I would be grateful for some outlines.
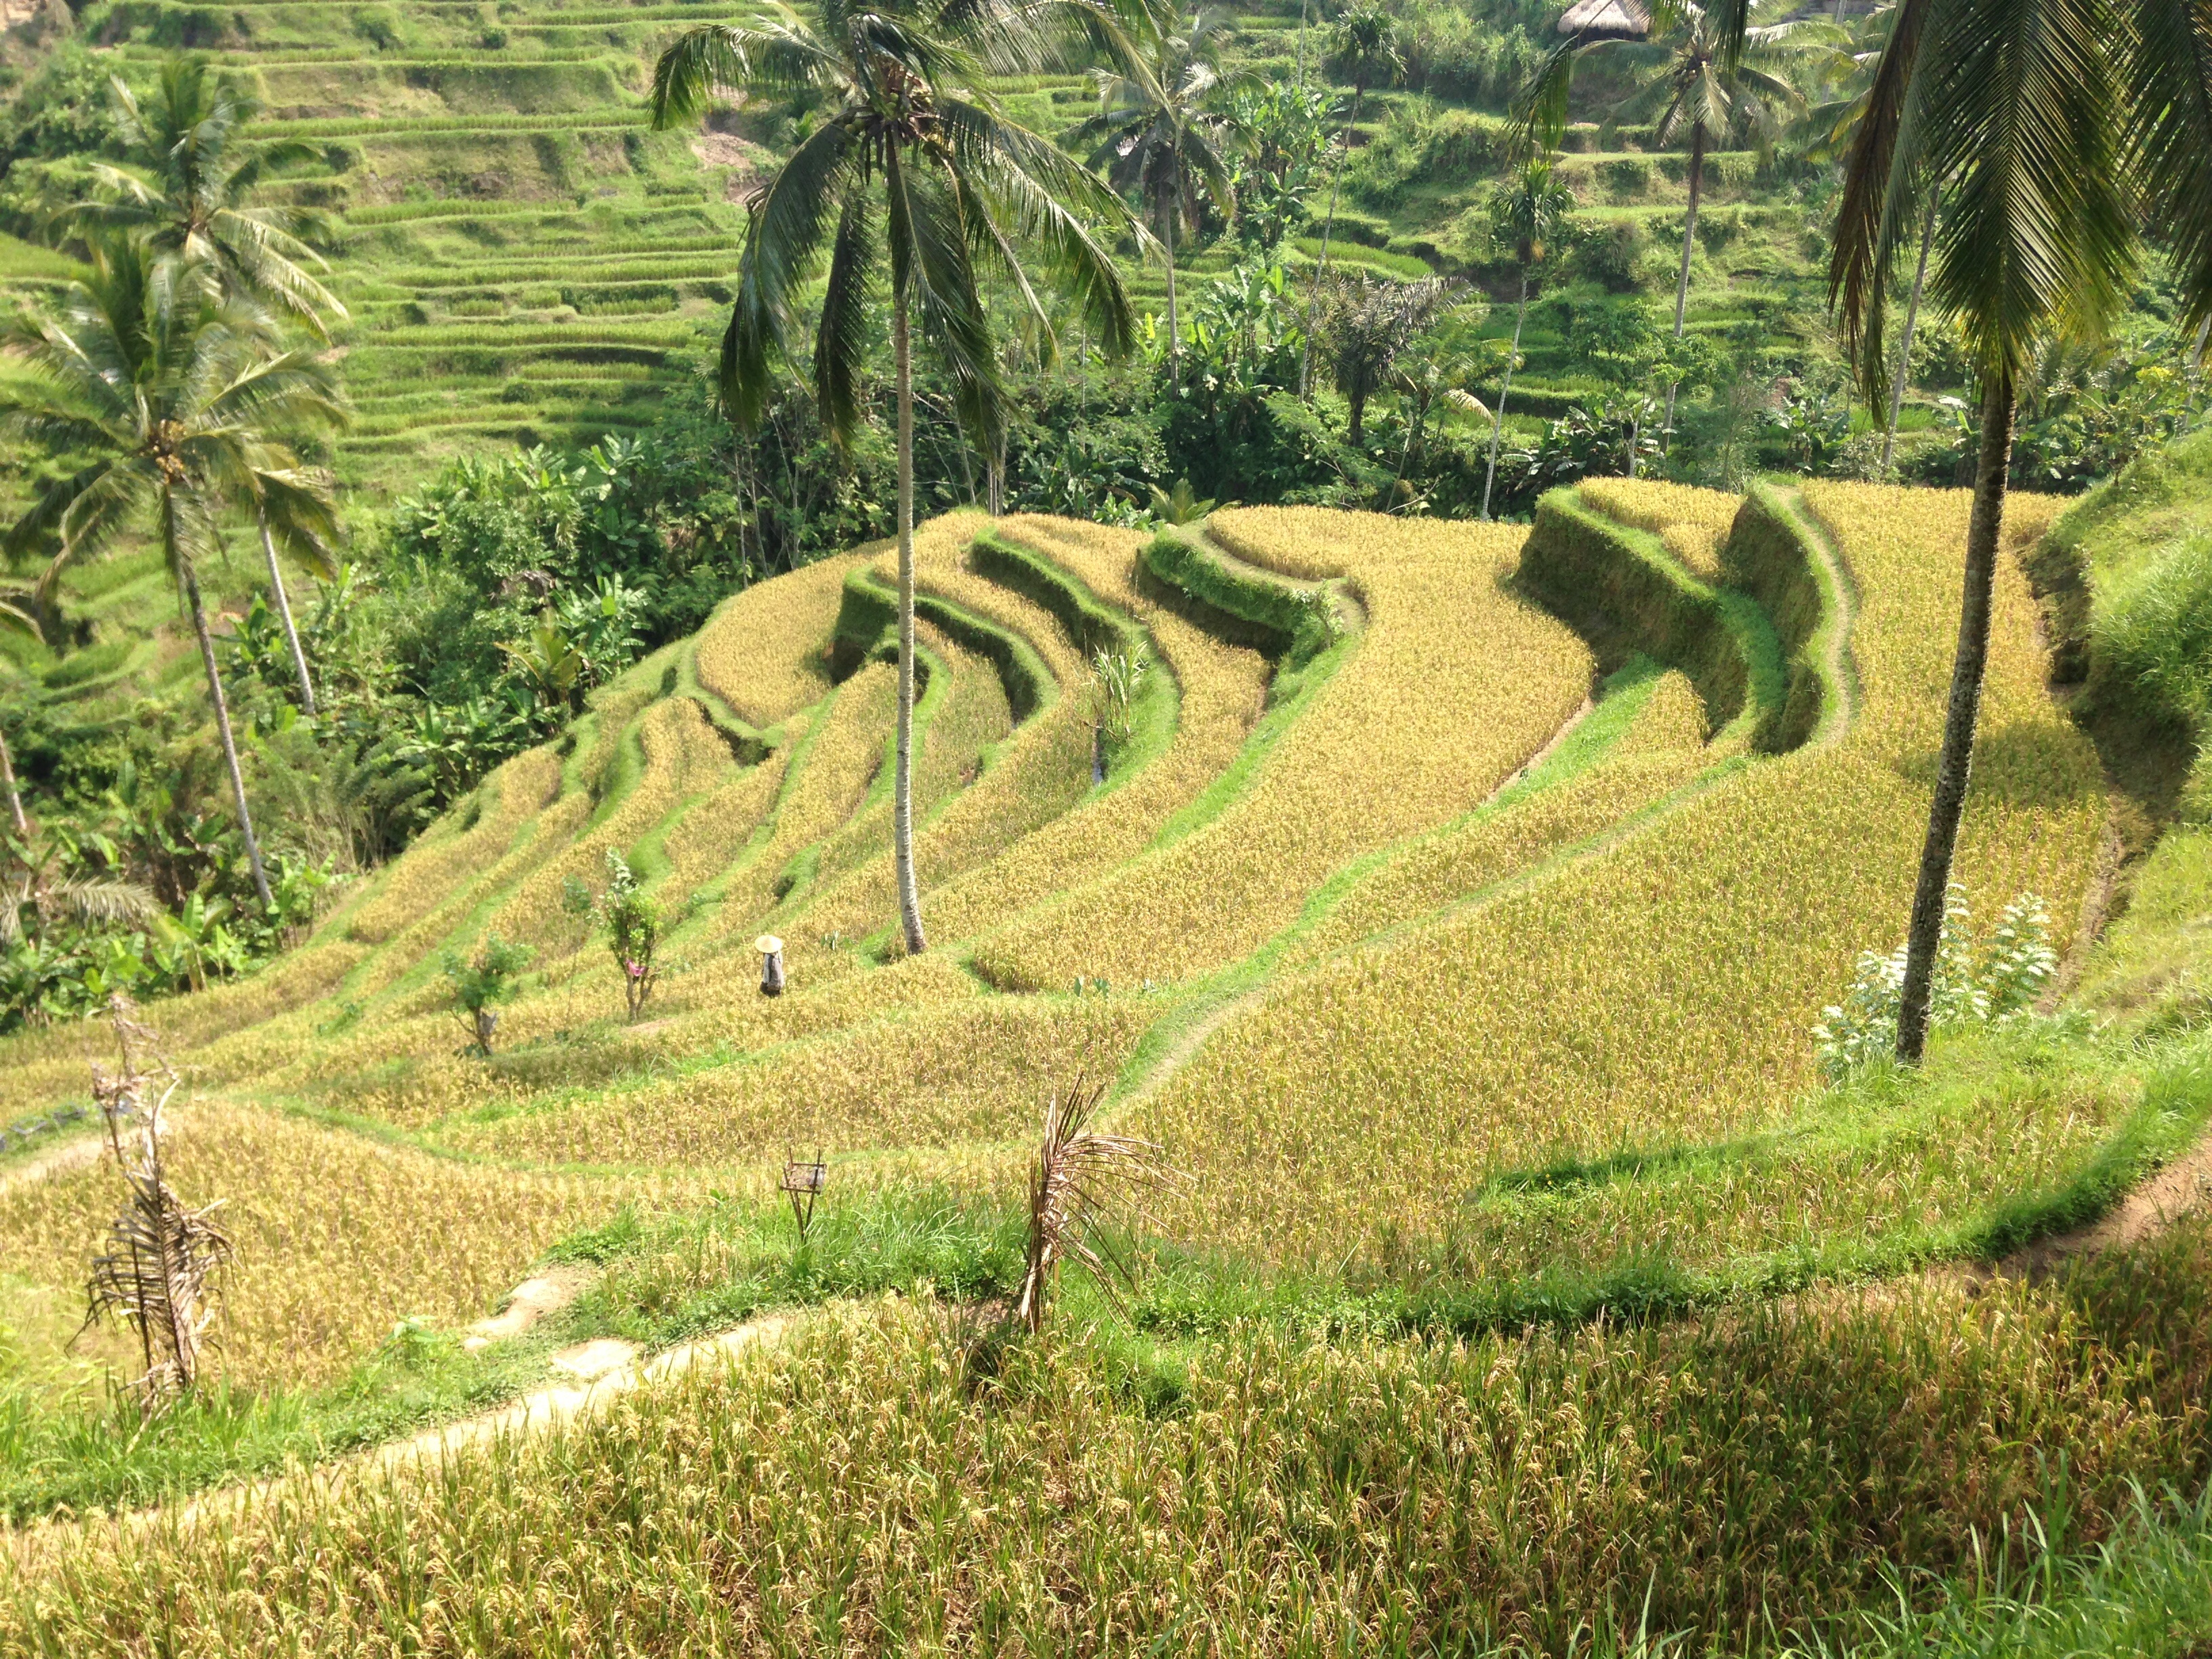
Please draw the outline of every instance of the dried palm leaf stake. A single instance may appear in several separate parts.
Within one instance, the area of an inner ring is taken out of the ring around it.
[[[110,1015],[123,1050],[122,1070],[113,1075],[95,1064],[94,1087],[130,1198],[127,1206],[110,1226],[107,1252],[92,1261],[86,1327],[106,1318],[133,1327],[140,1335],[145,1370],[133,1385],[149,1415],[189,1389],[197,1382],[204,1337],[214,1314],[210,1297],[216,1273],[231,1259],[231,1243],[210,1218],[222,1201],[188,1210],[165,1182],[161,1152],[161,1113],[180,1079],[154,1048],[152,1030],[135,1019],[136,1008],[118,994],[110,999]],[[150,1055],[157,1069],[152,1077],[141,1069],[140,1060]]]
[[[1086,1127],[1105,1094],[1103,1085],[1087,1086],[1079,1074],[1071,1086],[1048,1099],[1030,1197],[1027,1267],[1015,1314],[1033,1334],[1042,1329],[1052,1285],[1061,1259],[1072,1258],[1090,1268],[1115,1311],[1127,1315],[1116,1283],[1129,1277],[1127,1264],[1112,1255],[1095,1235],[1096,1224],[1109,1212],[1107,1201],[1115,1184],[1146,1184],[1176,1178],[1158,1145],[1133,1138],[1102,1133]]]

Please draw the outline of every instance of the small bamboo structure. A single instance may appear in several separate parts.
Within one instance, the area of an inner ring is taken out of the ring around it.
[[[150,1415],[195,1386],[210,1323],[216,1275],[232,1258],[231,1243],[210,1218],[222,1200],[193,1209],[185,1207],[166,1182],[161,1152],[162,1111],[181,1080],[155,1048],[153,1031],[135,1018],[136,1006],[119,994],[110,998],[109,1014],[123,1052],[120,1072],[94,1066],[94,1090],[128,1194],[128,1204],[110,1226],[106,1253],[94,1258],[89,1276],[86,1328],[106,1319],[129,1325],[139,1334],[144,1370],[132,1385]],[[151,1056],[157,1070],[152,1077],[141,1069],[141,1056]],[[149,1099],[155,1081],[161,1091]]]

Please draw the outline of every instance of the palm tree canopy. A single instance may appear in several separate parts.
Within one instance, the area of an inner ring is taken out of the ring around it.
[[[1332,295],[1327,326],[1331,368],[1336,385],[1351,403],[1353,428],[1359,428],[1361,412],[1371,394],[1389,384],[1397,359],[1414,338],[1459,301],[1466,284],[1454,280],[1431,278],[1406,283],[1362,276],[1338,285]]]
[[[1246,134],[1226,106],[1227,96],[1249,83],[1249,76],[1224,76],[1215,60],[1228,28],[1218,14],[1204,10],[1182,19],[1171,0],[1120,0],[1110,7],[1106,48],[1114,67],[1094,71],[1099,88],[1099,109],[1070,137],[1117,189],[1137,196],[1152,210],[1156,228],[1165,231],[1170,213],[1181,227],[1196,228],[1204,203],[1210,200],[1225,218],[1235,211],[1228,155],[1244,143]]]
[[[1404,67],[1398,45],[1395,22],[1388,14],[1377,8],[1363,6],[1345,12],[1331,27],[1327,61],[1333,73],[1341,74],[1360,88],[1393,79]]]
[[[0,432],[95,458],[71,476],[50,483],[0,544],[12,559],[58,540],[58,547],[36,590],[43,605],[68,563],[103,551],[136,517],[157,511],[173,519],[173,574],[181,583],[189,563],[216,544],[216,514],[226,505],[264,505],[275,538],[301,556],[327,564],[337,529],[328,479],[303,465],[285,435],[337,423],[344,413],[330,369],[306,351],[270,352],[258,323],[227,311],[208,268],[166,257],[140,239],[99,238],[92,243],[89,275],[66,289],[53,316],[18,320],[3,342],[29,372],[0,405]]]
[[[2139,109],[2129,78],[2136,50],[2126,0],[1978,0],[1972,5],[1904,0],[1850,143],[1831,270],[1831,293],[1863,383],[1878,394],[1887,383],[1883,313],[1893,279],[1917,233],[1930,191],[1941,190],[1945,210],[1935,240],[1927,295],[1958,323],[1970,354],[1984,372],[2014,379],[2046,338],[2094,336],[2123,301],[2136,261],[2136,193],[2148,204],[2160,191],[2142,134],[2157,122]],[[2212,270],[2190,268],[2187,224],[2173,223],[2184,289],[2197,317],[2212,312]],[[2212,191],[2200,153],[2193,191],[2212,213]]]
[[[1112,190],[1048,140],[1008,118],[983,83],[991,71],[1036,67],[1058,33],[1074,34],[1081,21],[1073,7],[1008,0],[823,0],[814,27],[795,21],[762,27],[717,25],[688,30],[659,60],[652,100],[656,126],[697,118],[719,90],[812,94],[827,104],[821,118],[755,199],[741,260],[738,296],[722,344],[719,386],[723,407],[746,426],[757,422],[775,386],[774,362],[788,357],[800,296],[827,257],[827,284],[815,337],[814,387],[830,430],[848,437],[861,419],[858,379],[866,354],[867,290],[886,265],[896,292],[911,297],[924,333],[953,379],[962,423],[976,433],[995,418],[998,380],[981,283],[987,271],[1004,278],[1048,343],[1052,325],[1015,252],[1018,240],[1037,248],[1073,298],[1097,343],[1114,356],[1126,351],[1134,334],[1132,312],[1116,264],[1091,224],[1141,235]]]
[[[1732,61],[1714,16],[1694,0],[1662,0],[1654,7],[1649,38],[1572,38],[1556,46],[1540,67],[1522,101],[1520,121],[1525,149],[1547,152],[1557,149],[1565,129],[1574,66],[1582,58],[1601,53],[1624,68],[1633,88],[1616,112],[1622,118],[1652,120],[1657,142],[1669,143],[1684,130],[1702,130],[1710,140],[1737,133],[1765,149],[1778,135],[1784,114],[1802,106],[1803,97],[1782,70],[1784,59],[1814,44],[1802,24],[1786,23],[1748,31]]]
[[[1523,266],[1544,261],[1550,244],[1560,234],[1575,204],[1572,192],[1557,179],[1548,161],[1531,161],[1497,188],[1489,205],[1493,234],[1514,245],[1516,260]]]
[[[1931,288],[1939,306],[1991,305],[2087,321],[2109,305],[2126,263],[2118,246],[2130,208],[2155,229],[2171,257],[2188,328],[2212,315],[2212,5],[2188,0],[1899,0],[1849,154],[1831,281],[1847,336],[1878,386],[1881,350],[1880,307],[1926,190],[1941,189],[1948,204]],[[1986,361],[2022,362],[2033,332],[1987,319],[1969,325],[1970,342]],[[1715,0],[1717,35],[1732,58],[1750,37],[1753,0]]]
[[[94,169],[106,199],[76,204],[60,216],[63,222],[79,234],[140,234],[161,253],[216,269],[237,297],[265,303],[326,338],[325,313],[342,320],[349,314],[341,301],[308,270],[328,266],[309,240],[328,234],[323,215],[285,205],[256,205],[252,198],[281,166],[316,157],[314,148],[299,142],[247,143],[240,132],[258,112],[258,103],[194,58],[166,61],[144,105],[119,77],[110,81],[114,136],[131,168],[97,163]]]

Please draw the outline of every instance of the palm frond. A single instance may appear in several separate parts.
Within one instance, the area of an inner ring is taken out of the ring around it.
[[[1176,1178],[1158,1145],[1132,1137],[1103,1133],[1089,1127],[1104,1095],[1103,1085],[1087,1085],[1079,1074],[1069,1087],[1054,1091],[1047,1103],[1038,1155],[1030,1184],[1027,1264],[1015,1314],[1032,1333],[1042,1329],[1054,1279],[1062,1260],[1073,1260],[1091,1269],[1102,1293],[1117,1313],[1127,1314],[1119,1285],[1128,1277],[1127,1266],[1104,1245],[1098,1225],[1111,1216],[1117,1188]]]
[[[1948,0],[1922,50],[1926,141],[1946,180],[1946,210],[1929,285],[1937,302],[1957,317],[1972,353],[1984,368],[2014,373],[2030,358],[2039,335],[2053,325],[2094,332],[2120,305],[2132,267],[2135,229],[2113,112],[2121,102],[2112,46],[2124,35],[2125,21],[2109,0]]]
[[[836,78],[838,66],[823,46],[809,33],[785,25],[758,28],[719,24],[689,29],[663,52],[656,64],[652,96],[653,125],[659,130],[699,118],[719,90],[743,90],[781,93],[823,88]]]
[[[2198,324],[2212,313],[2212,0],[2132,0],[2133,20],[2125,67],[2130,95],[2125,149],[2137,161],[2147,216],[2168,247],[2184,297],[2184,326]]]
[[[1919,60],[1929,19],[1942,0],[1902,0],[1846,154],[1832,246],[1829,286],[1831,307],[1837,313],[1844,349],[1869,397],[1878,397],[1887,374],[1884,323],[1887,289],[1910,210],[1900,211],[1899,198],[1911,193],[1922,168],[1917,117]]]
[[[872,206],[865,191],[855,191],[848,197],[834,241],[817,331],[814,364],[814,382],[824,427],[841,442],[849,442],[863,418],[857,385],[871,339],[867,312],[868,289],[879,258]]]
[[[74,502],[114,463],[103,458],[65,477],[51,481],[42,486],[33,505],[11,526],[0,546],[11,565],[18,564],[50,539],[60,537],[62,521]]]
[[[757,421],[773,388],[771,358],[784,352],[799,292],[809,276],[833,215],[839,213],[838,197],[854,173],[855,147],[849,130],[840,122],[825,123],[796,148],[753,207],[740,265],[738,292],[723,346],[719,394],[725,409],[748,428]]]

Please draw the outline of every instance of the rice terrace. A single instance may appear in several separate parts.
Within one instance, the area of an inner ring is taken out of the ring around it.
[[[0,0],[0,1655],[2212,1656],[2212,12],[2198,0]]]

